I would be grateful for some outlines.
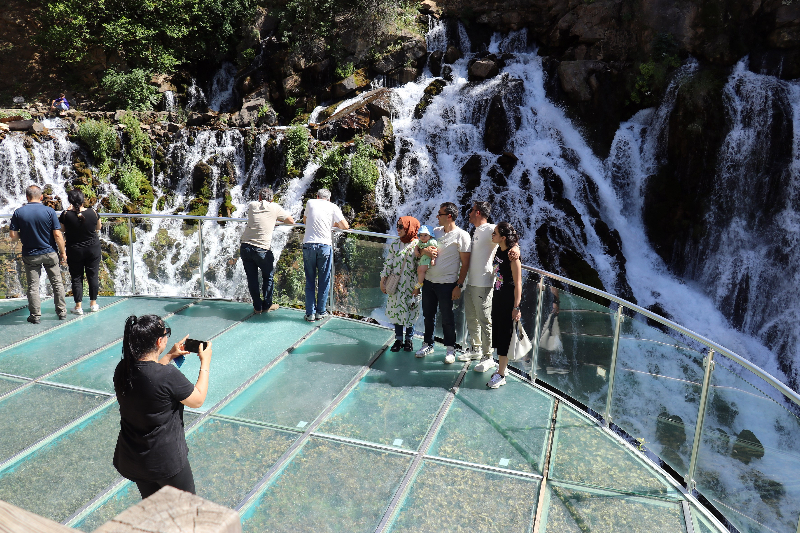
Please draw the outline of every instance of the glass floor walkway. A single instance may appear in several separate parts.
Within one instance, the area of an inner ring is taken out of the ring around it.
[[[120,356],[123,324],[126,316],[152,313],[164,316],[176,340],[188,335],[214,340],[209,393],[203,409],[185,411],[186,432],[198,495],[239,511],[244,531],[439,532],[461,531],[644,532],[717,531],[691,500],[637,452],[575,408],[520,379],[510,377],[506,386],[491,391],[484,385],[490,375],[472,372],[469,364],[444,365],[441,350],[422,360],[407,352],[391,353],[392,331],[362,322],[333,318],[308,324],[300,311],[284,309],[255,316],[249,304],[222,301],[134,297],[100,299],[101,311],[58,322],[48,301],[40,325],[27,324],[25,300],[0,300],[0,499],[88,533],[141,499],[135,486],[118,476],[111,462],[120,422],[111,377]],[[194,383],[200,360],[189,356],[182,369]]]

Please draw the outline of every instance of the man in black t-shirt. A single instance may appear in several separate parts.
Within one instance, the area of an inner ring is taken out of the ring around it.
[[[12,216],[10,226],[10,236],[13,241],[20,239],[22,243],[22,257],[25,267],[28,284],[27,296],[30,315],[27,320],[34,324],[39,324],[41,315],[41,304],[39,292],[39,281],[42,267],[44,267],[52,287],[56,312],[60,320],[66,318],[65,296],[59,264],[59,258],[62,263],[66,262],[65,243],[56,212],[51,208],[42,204],[42,191],[37,185],[31,185],[25,190],[28,203],[17,209]],[[60,252],[56,254],[56,246]]]

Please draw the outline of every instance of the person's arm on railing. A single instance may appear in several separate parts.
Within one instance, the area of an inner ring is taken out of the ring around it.
[[[335,223],[334,226],[340,229],[344,230],[348,230],[350,227],[346,219],[342,219],[341,221]]]

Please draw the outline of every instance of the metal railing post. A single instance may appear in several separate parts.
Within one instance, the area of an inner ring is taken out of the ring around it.
[[[201,295],[202,298],[206,298],[206,289],[204,275],[204,264],[203,241],[203,223],[201,220],[199,223],[199,265],[200,273]]]
[[[540,276],[539,288],[537,300],[537,311],[535,323],[533,347],[533,351],[531,371],[530,373],[532,381],[535,381],[537,376],[538,358],[539,343],[541,331],[541,318],[543,306],[543,297],[545,286],[544,281],[544,277]]]
[[[127,218],[128,233],[129,239],[129,250],[130,266],[131,288],[131,294],[136,294],[135,274],[134,261],[134,233],[132,225],[131,218]]]
[[[622,305],[618,305],[611,359],[609,371],[609,376],[607,398],[604,416],[604,423],[607,428],[611,422],[611,410],[617,358],[619,343],[621,324],[624,319],[623,311],[624,307]]]
[[[715,351],[711,348],[703,361],[705,369],[701,393],[700,401],[690,462],[689,470],[686,475],[685,480],[688,490],[692,491],[696,489],[696,483],[694,479],[696,471],[698,454],[701,441],[704,419],[707,407],[707,403],[710,386],[711,375],[715,364],[713,359]]]

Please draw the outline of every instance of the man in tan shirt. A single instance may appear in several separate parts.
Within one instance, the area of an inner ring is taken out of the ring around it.
[[[247,278],[249,292],[252,298],[255,313],[259,314],[263,311],[272,311],[278,308],[278,304],[273,304],[273,273],[275,260],[271,247],[272,236],[276,220],[288,224],[294,224],[293,218],[277,203],[272,202],[273,192],[271,188],[265,187],[259,191],[258,201],[249,202],[247,209],[247,225],[241,237],[240,255]],[[261,284],[258,277],[259,270],[261,271]]]

